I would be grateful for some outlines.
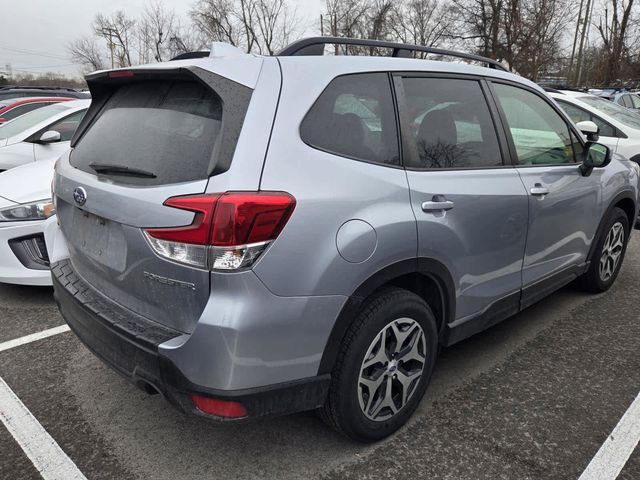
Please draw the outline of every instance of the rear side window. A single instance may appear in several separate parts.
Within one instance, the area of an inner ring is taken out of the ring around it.
[[[195,81],[163,81],[142,81],[121,86],[109,98],[97,118],[76,144],[71,160],[72,165],[88,172],[95,173],[91,165],[108,165],[140,170],[151,173],[154,178],[141,178],[119,174],[116,169],[105,175],[124,183],[151,185],[175,183],[207,178],[215,145],[220,136],[223,118],[223,106],[221,98],[211,89]]]
[[[558,99],[556,101],[572,120],[575,124],[584,121],[593,121],[598,126],[600,135],[610,137],[616,137],[616,133],[615,128],[598,117],[594,116],[589,112],[581,108]]]
[[[47,103],[43,102],[38,103],[34,103],[21,105],[14,108],[2,114],[3,118],[8,121],[26,113],[51,104],[52,102]]]
[[[333,80],[321,95],[303,120],[300,130],[302,140],[312,147],[341,156],[364,161],[392,165],[399,165],[399,153],[396,123],[391,89],[387,73],[369,73],[342,76]]]
[[[502,158],[494,125],[485,97],[478,81],[472,80],[414,77],[402,78],[406,104],[405,122],[409,127],[409,136],[417,150],[417,155],[405,162],[408,167],[424,169],[453,168],[478,168],[502,166]]]

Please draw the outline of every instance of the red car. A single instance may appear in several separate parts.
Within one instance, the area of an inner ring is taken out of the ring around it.
[[[74,98],[60,97],[23,97],[21,98],[7,99],[0,102],[0,124],[7,122],[23,114],[42,107],[56,103],[66,101],[75,100]]]

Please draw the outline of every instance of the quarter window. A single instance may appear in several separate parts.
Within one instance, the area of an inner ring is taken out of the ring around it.
[[[569,126],[561,116],[545,101],[537,95],[524,89],[502,84],[494,84],[498,100],[504,112],[517,154],[518,165],[544,165],[573,163],[577,161],[574,151],[582,147],[580,143],[570,132]],[[573,142],[578,142],[579,146],[574,147]]]
[[[342,76],[334,79],[317,100],[301,124],[300,133],[303,141],[313,147],[333,154],[365,161],[399,166],[399,152],[395,116],[389,79],[386,73],[372,73]]]
[[[502,166],[502,158],[493,121],[480,84],[474,80],[449,79],[417,77],[402,78],[406,101],[405,123],[409,126],[408,138],[415,146],[418,154],[404,161],[408,167],[429,169],[440,168],[477,168]]]

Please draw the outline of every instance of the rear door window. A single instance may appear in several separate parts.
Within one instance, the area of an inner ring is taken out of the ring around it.
[[[369,162],[393,165],[399,165],[399,153],[396,122],[390,84],[387,73],[369,73],[342,76],[333,80],[317,100],[301,124],[300,132],[302,140],[312,147],[341,156]]]
[[[446,168],[481,168],[501,166],[503,163],[496,132],[489,108],[479,82],[475,80],[420,77],[407,77],[402,79],[406,105],[405,122],[409,127],[409,140],[417,150],[417,156],[408,158],[404,163],[409,167],[423,169]]]
[[[153,178],[139,178],[121,175],[116,172],[107,175],[121,182],[149,185],[177,183],[207,178],[214,149],[222,128],[223,114],[222,99],[212,90],[197,81],[142,81],[122,86],[113,93],[95,121],[77,142],[71,160],[72,165],[85,171],[96,174],[91,164],[121,166],[153,173]]]

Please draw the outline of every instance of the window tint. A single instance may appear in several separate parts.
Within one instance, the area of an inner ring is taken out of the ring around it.
[[[571,163],[575,162],[573,143],[576,139],[571,136],[568,124],[547,102],[537,95],[524,89],[502,84],[494,84],[498,100],[503,109],[516,150],[518,163],[522,165],[555,164]]]
[[[574,105],[558,99],[556,100],[560,107],[564,110],[574,123],[577,123],[583,121],[592,121],[599,127],[599,136],[616,137],[616,133],[615,128],[600,118],[591,114],[590,112]]]
[[[405,92],[408,118],[405,123],[409,125],[409,134],[417,149],[418,155],[413,159],[407,159],[407,166],[415,168],[473,168],[497,166],[503,165],[494,125],[482,89],[477,81],[469,80],[408,77],[402,80]]]
[[[629,99],[632,105],[632,108],[639,109],[640,109],[640,97],[637,96],[639,95],[634,94],[630,94],[629,97]]]
[[[61,137],[61,141],[70,141],[78,126],[82,119],[86,113],[86,110],[82,110],[60,120],[46,129],[46,131],[56,131],[60,133]]]
[[[373,73],[342,76],[333,80],[317,100],[302,122],[300,133],[303,141],[313,147],[338,155],[361,160],[398,166],[399,162],[397,131],[391,90],[387,75],[383,73]]]
[[[125,85],[116,90],[92,125],[77,142],[71,162],[74,167],[96,174],[89,164],[98,163],[131,167],[153,173],[156,177],[142,179],[108,174],[123,183],[140,183],[146,185],[175,183],[207,178],[214,148],[221,132],[223,112],[222,99],[212,90],[199,83],[188,81],[163,81],[146,81]]]
[[[6,119],[7,121],[15,118],[26,113],[51,104],[51,102],[49,103],[39,102],[41,103],[34,103],[22,105],[16,107],[2,114],[2,117]]]

